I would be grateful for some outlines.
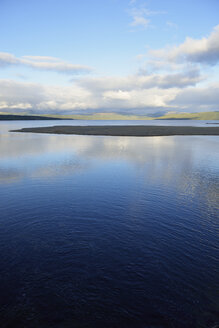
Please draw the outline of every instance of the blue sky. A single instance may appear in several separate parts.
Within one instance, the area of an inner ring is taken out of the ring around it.
[[[218,64],[219,60],[219,0],[170,1],[152,0],[148,1],[138,0],[84,0],[80,1],[60,0],[0,0],[0,111],[79,113],[95,112],[118,112],[142,114],[173,111],[179,112],[184,111],[189,112],[218,110],[219,98]]]

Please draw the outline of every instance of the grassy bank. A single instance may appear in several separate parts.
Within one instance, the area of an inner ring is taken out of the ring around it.
[[[49,114],[39,115],[28,115],[27,113],[15,114],[8,114],[0,113],[0,120],[33,120],[60,119],[64,119],[87,120],[168,120],[166,119],[175,120],[180,120],[184,119],[189,120],[219,120],[219,111],[212,112],[188,113],[181,113],[177,114],[175,113],[171,113],[158,117],[143,116],[133,115],[125,115],[113,113],[99,113],[87,115],[53,115]]]

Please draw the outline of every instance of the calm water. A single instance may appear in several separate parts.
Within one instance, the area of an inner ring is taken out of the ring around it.
[[[124,328],[207,328],[219,323],[219,238],[218,201],[217,196],[219,176],[219,137],[202,136],[153,137],[149,138],[45,135],[8,133],[10,129],[28,126],[79,124],[75,121],[61,122],[0,122],[0,323],[1,328],[23,327]],[[174,125],[184,124],[203,125],[207,122],[171,121]],[[80,124],[94,124],[99,122],[80,122]],[[162,125],[168,122],[156,122]]]

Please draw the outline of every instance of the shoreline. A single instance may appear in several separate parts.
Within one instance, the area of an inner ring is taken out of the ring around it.
[[[219,135],[219,127],[203,127],[181,126],[152,126],[150,125],[118,126],[58,126],[40,127],[24,128],[16,130],[11,130],[10,132],[36,133],[55,134],[81,135],[111,136],[129,136],[140,137],[163,136],[186,135],[210,135],[214,136]]]
[[[46,116],[28,115],[24,115],[6,114],[0,114],[0,121],[17,121],[35,120],[62,120],[62,118],[55,118]]]

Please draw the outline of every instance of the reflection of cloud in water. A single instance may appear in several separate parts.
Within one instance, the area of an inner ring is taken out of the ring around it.
[[[16,169],[12,167],[6,168],[0,168],[0,183],[11,183],[16,182],[24,178],[50,178],[58,176],[63,176],[65,175],[78,173],[83,171],[87,169],[87,164],[74,161],[70,161],[67,163],[63,162],[59,163],[55,162],[56,163],[49,163],[45,165],[42,163],[32,166],[33,167],[22,166]],[[1,161],[0,164],[1,166]]]
[[[39,178],[43,177],[47,178],[56,176],[61,175],[65,175],[72,174],[76,173],[81,172],[87,169],[87,165],[85,163],[83,164],[78,162],[78,163],[69,162],[68,164],[66,163],[58,165],[49,165],[46,167],[40,167],[31,173],[30,177],[33,178]]]
[[[1,168],[0,166],[0,184],[3,183],[9,183],[14,182],[18,180],[23,177],[22,171],[10,168]]]
[[[218,144],[217,137],[149,137],[145,138],[141,137],[120,137],[76,136],[4,133],[0,137],[0,181],[14,181],[23,177],[52,177],[60,175],[73,174],[82,170],[88,170],[91,165],[98,164],[102,161],[106,161],[112,165],[116,162],[123,164],[124,162],[136,168],[136,176],[140,175],[144,183],[152,183],[158,182],[166,185],[175,183],[182,193],[192,195],[198,192],[198,188],[206,188],[206,192],[212,199],[216,193],[216,179],[211,179],[211,174],[216,177],[217,168],[215,164],[217,155],[216,151]]]

